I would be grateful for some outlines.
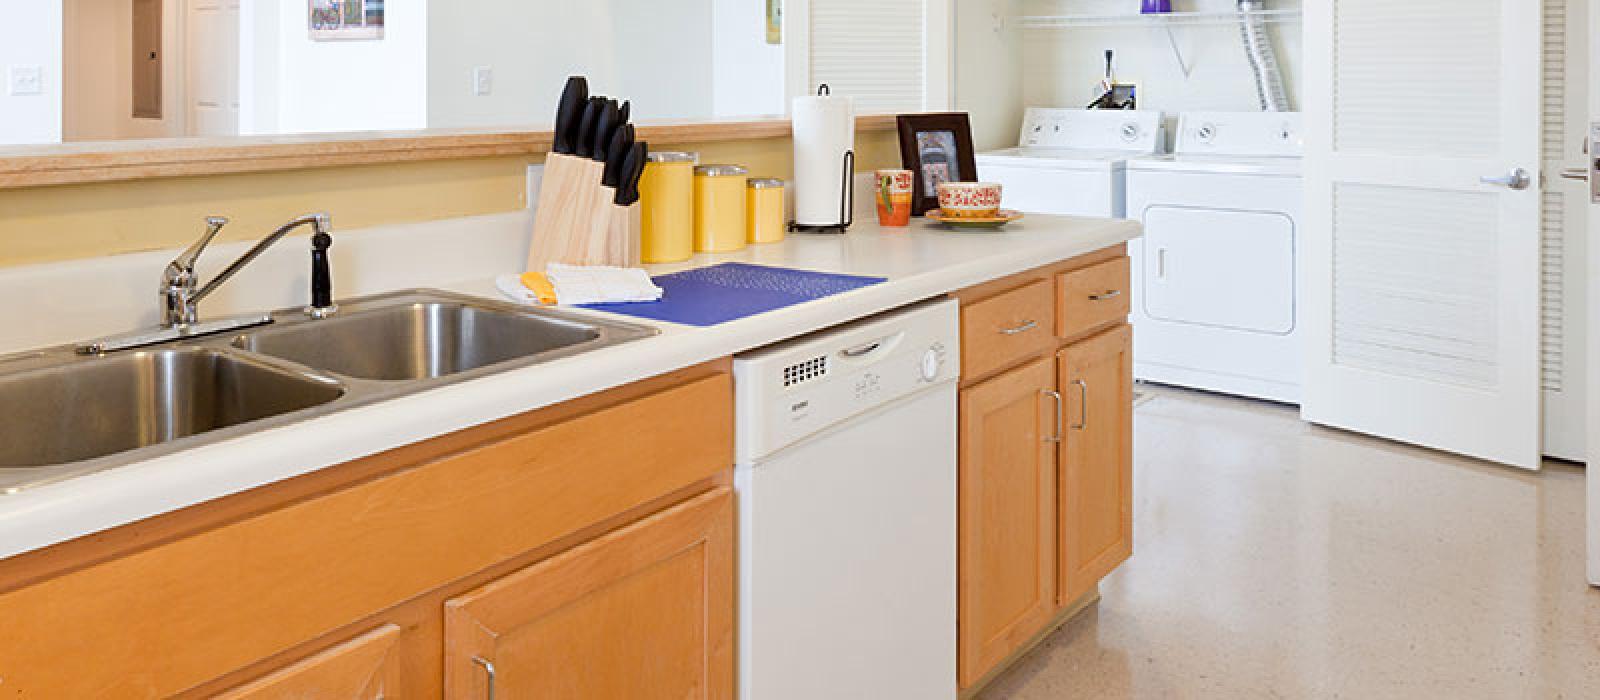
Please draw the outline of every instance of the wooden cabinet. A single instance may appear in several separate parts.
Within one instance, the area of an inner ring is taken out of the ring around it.
[[[963,306],[963,387],[961,391],[958,650],[959,684],[969,691],[997,673],[999,669],[1092,598],[1099,581],[1131,555],[1131,472],[1132,398],[1131,331],[1126,323],[1129,262],[1120,246],[956,293]],[[1024,332],[1019,324],[1036,319],[1053,321],[1053,329],[1029,324]]]
[[[959,535],[959,671],[963,686],[976,680],[1026,642],[1053,616],[1056,606],[1055,528],[1056,492],[1055,444],[1056,432],[1055,371],[1051,360],[1041,359],[962,392],[960,400]]]
[[[281,698],[295,698],[299,700],[377,700],[410,696],[403,690],[400,675],[398,644],[402,630],[394,624],[386,624],[354,639],[306,658],[295,661],[258,679],[216,695],[216,700],[269,700]]]
[[[733,686],[733,517],[731,489],[723,487],[616,531],[445,603],[445,666],[447,698],[473,699],[494,697],[587,700],[729,700]]]
[[[1090,592],[1104,576],[1130,557],[1132,550],[1132,392],[1131,327],[1124,325],[1069,346],[1058,355],[1059,383],[1064,395],[1068,425],[1059,448],[1058,606],[1064,606]]]
[[[674,697],[723,697],[733,689],[727,663],[733,573],[728,563],[726,503],[733,459],[732,365],[725,359],[412,445],[0,562],[0,697],[297,697],[301,688],[318,687],[317,698],[442,697],[445,693],[445,602],[476,600],[471,593],[542,562],[565,562],[565,574],[540,577],[593,588],[568,590],[568,606],[535,624],[510,623],[502,647],[535,634],[528,647],[629,651],[633,631],[664,634],[650,650],[653,664],[703,659],[697,694]],[[665,683],[680,670],[618,666],[611,682],[625,684],[646,678]],[[596,621],[623,610],[637,628],[597,626]],[[490,649],[520,683],[517,656]],[[682,616],[697,610],[706,617],[695,627],[678,627]],[[603,566],[613,567],[613,586],[600,593]],[[500,608],[486,592],[475,612]],[[564,614],[584,624],[564,628]]]

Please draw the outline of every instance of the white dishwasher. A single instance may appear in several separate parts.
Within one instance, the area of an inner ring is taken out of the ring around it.
[[[738,412],[736,485],[739,517],[739,697],[744,700],[859,699],[949,700],[956,697],[956,583],[958,304],[947,300],[920,304],[739,356],[734,364]]]

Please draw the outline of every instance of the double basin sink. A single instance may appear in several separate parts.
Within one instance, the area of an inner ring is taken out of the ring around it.
[[[273,313],[273,323],[239,331],[99,355],[81,356],[71,346],[0,359],[0,493],[7,493],[241,435],[493,373],[587,352],[657,333],[652,328],[546,309],[535,309],[432,290],[413,290],[344,301],[337,315],[315,321],[297,309]]]

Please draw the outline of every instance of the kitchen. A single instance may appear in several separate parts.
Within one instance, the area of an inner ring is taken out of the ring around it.
[[[1594,105],[1592,15],[1581,0],[1392,3],[1205,0],[709,0],[691,3],[441,3],[309,0],[68,0],[9,7],[0,29],[0,290],[0,338],[0,691],[42,697],[961,697],[1578,697],[1600,682],[1600,517],[1583,502],[1592,398],[1587,225]],[[995,229],[961,209],[993,193],[971,180],[1002,184]]]

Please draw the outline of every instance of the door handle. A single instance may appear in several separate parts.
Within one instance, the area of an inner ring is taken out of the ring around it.
[[[1565,179],[1588,182],[1589,178],[1589,170],[1585,168],[1567,168],[1561,171],[1560,176]]]
[[[496,670],[494,664],[488,660],[480,656],[474,656],[471,660],[475,664],[483,668],[487,675],[487,700],[496,700]]]
[[[1062,442],[1064,435],[1063,427],[1065,410],[1063,397],[1059,392],[1052,390],[1042,390],[1041,393],[1049,396],[1054,400],[1055,406],[1056,428],[1054,436],[1044,441],[1051,443],[1058,443]]]
[[[1485,176],[1480,178],[1480,182],[1484,184],[1500,186],[1519,191],[1528,189],[1532,185],[1531,175],[1526,169],[1518,168],[1503,176]]]
[[[1078,387],[1080,402],[1080,421],[1070,428],[1076,430],[1083,430],[1087,428],[1088,422],[1088,386],[1086,381],[1079,379],[1074,379],[1071,383]]]

